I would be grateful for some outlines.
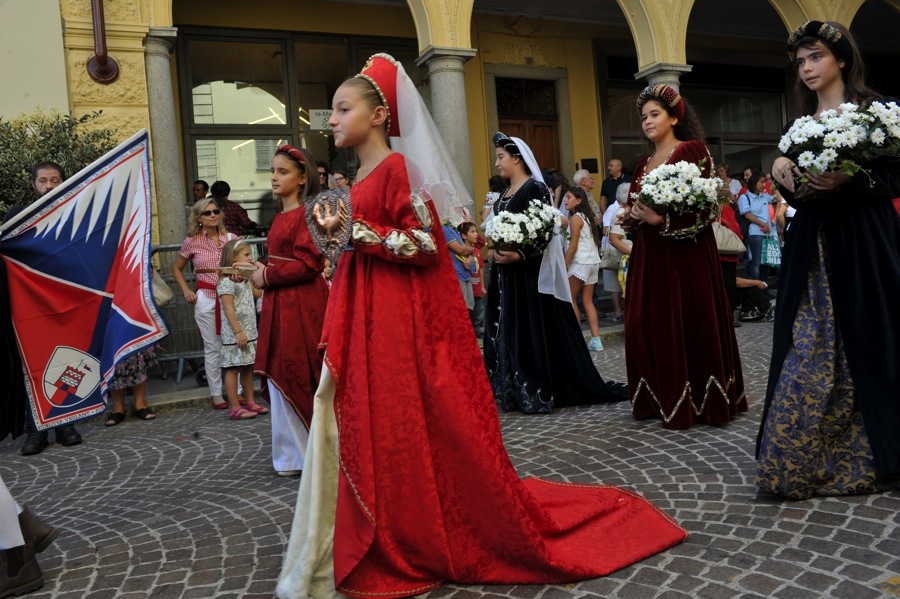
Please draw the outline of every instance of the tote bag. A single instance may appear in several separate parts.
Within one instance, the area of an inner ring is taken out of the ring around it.
[[[718,222],[713,222],[712,226],[719,254],[726,255],[737,255],[742,254],[746,251],[746,247],[739,237],[732,230]]]
[[[779,242],[777,238],[772,236],[767,236],[762,240],[761,257],[760,263],[763,265],[773,267],[779,267],[781,262],[781,250]]]

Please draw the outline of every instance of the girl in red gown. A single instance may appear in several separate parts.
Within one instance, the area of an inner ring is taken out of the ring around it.
[[[402,134],[411,128],[434,127],[410,79],[390,56],[376,55],[360,75],[345,82],[335,93],[330,123],[337,147],[354,147],[362,163],[351,192],[351,250],[341,256],[331,292],[323,338],[325,366],[316,396],[308,453],[289,544],[277,590],[278,597],[403,597],[426,592],[450,581],[472,583],[561,583],[605,575],[683,541],[688,534],[646,500],[624,489],[519,478],[503,446],[496,407],[439,222],[460,204],[446,188],[427,184],[431,177],[420,167],[423,153],[411,151]],[[410,98],[421,108],[411,123],[402,109]],[[446,152],[438,136],[433,136],[431,159]],[[392,146],[407,149],[407,157],[388,148],[385,129],[392,135]],[[416,176],[427,183],[413,184]]]
[[[313,407],[313,395],[321,373],[321,357],[318,350],[328,296],[328,287],[322,275],[326,260],[314,243],[307,225],[303,200],[319,192],[318,177],[308,177],[308,165],[316,166],[309,152],[284,144],[278,148],[273,159],[272,176],[273,193],[282,199],[284,209],[274,217],[267,239],[268,260],[266,264],[258,263],[258,269],[251,277],[252,285],[265,290],[259,322],[255,372],[267,379],[271,411],[273,467],[280,476],[298,475],[302,471]]]
[[[639,202],[631,201],[625,220],[637,224],[627,278],[625,334],[627,371],[633,414],[636,419],[661,418],[665,428],[686,429],[699,422],[718,425],[728,423],[739,412],[747,412],[741,366],[731,312],[723,280],[714,236],[710,223],[718,215],[711,211],[660,214]],[[710,177],[712,159],[703,141],[704,135],[697,116],[675,89],[665,85],[647,87],[638,97],[637,106],[644,133],[653,145],[653,152],[639,161],[629,195],[640,193],[643,176],[663,164],[684,161],[698,164],[704,177]]]

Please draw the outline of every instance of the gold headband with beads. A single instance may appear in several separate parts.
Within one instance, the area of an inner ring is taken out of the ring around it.
[[[828,22],[816,21],[808,21],[799,27],[791,33],[788,39],[788,51],[789,57],[793,60],[796,48],[801,39],[808,37],[813,37],[827,42],[837,50],[838,58],[842,59],[848,62],[852,60],[853,55],[850,43],[841,31]]]

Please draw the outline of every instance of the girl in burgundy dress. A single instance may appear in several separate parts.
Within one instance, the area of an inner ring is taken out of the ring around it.
[[[638,201],[630,200],[630,208],[624,220],[636,225],[627,281],[625,328],[626,362],[633,414],[636,419],[660,418],[665,428],[686,429],[697,423],[726,424],[740,412],[747,411],[740,358],[711,222],[717,217],[716,211],[659,213]],[[639,161],[630,191],[632,195],[640,192],[644,176],[663,164],[685,161],[697,164],[704,177],[709,177],[713,159],[703,141],[704,135],[697,116],[677,91],[667,85],[656,85],[643,89],[636,102],[644,133],[651,143],[652,152]]]

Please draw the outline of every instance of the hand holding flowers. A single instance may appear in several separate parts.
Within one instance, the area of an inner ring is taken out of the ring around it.
[[[697,164],[683,161],[673,164],[662,164],[645,175],[641,182],[641,192],[632,194],[634,202],[630,214],[630,218],[641,220],[650,224],[659,225],[663,220],[662,215],[669,211],[681,214],[692,212],[697,214],[697,218],[694,235],[701,229],[704,223],[701,213],[705,210],[715,210],[723,201],[723,182],[717,177],[703,177],[701,169],[706,159]]]
[[[509,212],[501,212],[492,218],[488,223],[485,232],[491,242],[491,246],[495,251],[518,250],[530,245],[542,251],[552,238],[556,227],[560,225],[560,214],[556,209],[538,200],[531,200],[527,209],[523,213]]]
[[[837,110],[825,110],[817,118],[806,116],[798,118],[781,139],[778,147],[782,152],[796,158],[796,165],[788,164],[788,171],[780,158],[773,166],[773,170],[780,179],[780,183],[793,192],[796,186],[792,183],[807,184],[809,189],[816,191],[830,191],[848,182],[859,172],[868,174],[863,165],[880,156],[900,156],[900,108],[894,101],[886,103],[874,102],[862,111],[855,103],[842,103]],[[810,192],[801,187],[797,192],[797,197],[802,197]],[[787,173],[793,181],[787,181]]]

